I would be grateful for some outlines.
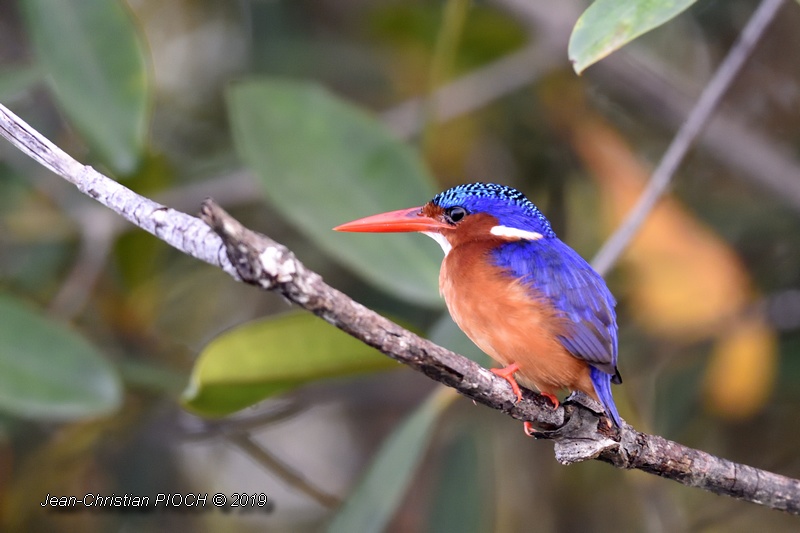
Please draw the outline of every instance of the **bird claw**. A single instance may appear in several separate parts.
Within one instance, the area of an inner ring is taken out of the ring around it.
[[[540,395],[548,399],[552,403],[553,407],[554,410],[559,408],[558,407],[560,406],[560,402],[556,396],[551,393],[545,392],[540,392]]]
[[[500,369],[496,368],[488,369],[494,374],[506,380],[510,385],[514,394],[516,395],[517,401],[522,400],[522,394],[519,386],[513,376],[513,374],[519,370],[519,366],[515,363],[513,363]]]
[[[506,380],[510,385],[518,401],[522,400],[522,395],[521,390],[513,375],[520,368],[515,362],[502,368],[495,368],[489,369],[492,373]],[[525,434],[530,437],[538,438],[538,432],[530,421],[525,421],[523,427]],[[541,392],[540,394],[551,402],[554,410],[558,408],[561,404],[557,397],[553,394],[548,392]]]
[[[529,421],[525,421],[523,427],[525,434],[530,437],[539,438],[543,435],[539,430],[535,429],[534,425]],[[558,398],[554,395],[550,393],[546,392],[540,392],[540,395],[546,398],[551,402],[553,406],[553,410],[557,409],[560,405]]]
[[[534,427],[532,423],[528,421],[525,421],[523,425],[523,429],[525,433],[528,437],[532,437],[536,438],[537,431]]]

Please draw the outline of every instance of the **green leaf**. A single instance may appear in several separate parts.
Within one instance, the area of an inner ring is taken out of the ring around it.
[[[145,143],[150,92],[144,49],[131,16],[122,2],[111,0],[26,0],[20,3],[37,57],[47,74],[52,90],[67,116],[99,158],[115,172],[122,176],[136,171]]]
[[[493,455],[490,450],[485,449],[485,435],[481,435],[479,429],[473,424],[459,435],[457,439],[443,450],[439,484],[431,497],[430,514],[427,526],[430,532],[452,531],[462,533],[479,533],[491,530],[492,487],[493,481],[489,464]]]
[[[575,71],[579,74],[589,66],[615,51],[639,36],[665,23],[690,7],[697,0],[595,0],[592,4],[579,18],[574,28],[569,42],[568,55]]]
[[[268,397],[282,393],[308,382],[323,378],[397,368],[398,364],[375,350],[311,314],[300,312],[251,322],[235,328],[215,338],[201,353],[193,369],[189,384],[183,395],[183,403],[188,409],[207,416],[223,416],[244,408]]]
[[[375,285],[413,303],[440,307],[442,302],[438,294],[438,269],[441,262],[441,252],[435,244],[424,237],[399,234],[390,235],[344,234],[333,232],[331,228],[347,221],[375,213],[423,204],[433,196],[432,180],[415,152],[397,140],[374,118],[314,84],[275,80],[245,82],[234,85],[227,95],[235,143],[240,155],[256,173],[273,208],[298,228],[322,249]]]
[[[117,409],[121,401],[121,384],[113,368],[93,346],[72,330],[43,316],[11,297],[0,295],[0,397],[0,409],[21,417],[46,420],[66,420],[106,414]]]
[[[328,533],[346,533],[357,532],[364,533],[384,531],[386,525],[392,517],[406,492],[415,471],[421,461],[429,443],[439,417],[458,396],[452,388],[440,387],[388,437],[370,466],[365,476],[334,518],[328,529]]]

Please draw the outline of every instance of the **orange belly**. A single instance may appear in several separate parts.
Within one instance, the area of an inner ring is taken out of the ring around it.
[[[440,289],[453,319],[472,341],[487,354],[503,366],[515,363],[520,367],[515,376],[519,384],[551,394],[562,389],[580,390],[597,399],[590,377],[588,363],[571,355],[558,340],[557,336],[563,329],[563,320],[546,301],[532,298],[530,289],[518,282],[511,280],[486,260],[487,249],[473,249],[481,244],[476,243],[455,248],[445,257],[440,274]]]

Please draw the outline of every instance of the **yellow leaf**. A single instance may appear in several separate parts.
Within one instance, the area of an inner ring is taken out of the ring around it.
[[[706,406],[713,413],[732,419],[740,419],[755,415],[767,401],[775,378],[777,362],[774,355],[777,347],[774,332],[756,316],[744,322],[739,322],[715,344],[706,373],[704,387]]]

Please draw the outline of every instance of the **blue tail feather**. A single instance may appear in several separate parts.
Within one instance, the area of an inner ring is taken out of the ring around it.
[[[605,408],[606,412],[611,418],[617,427],[621,427],[622,423],[612,396],[611,388],[612,376],[609,374],[592,366],[590,368],[590,377],[598,397]]]

